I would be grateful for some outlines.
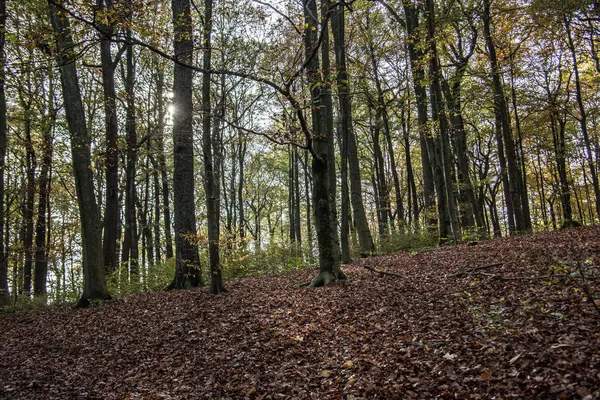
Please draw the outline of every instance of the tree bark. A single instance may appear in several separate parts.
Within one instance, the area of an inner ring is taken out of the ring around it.
[[[334,247],[336,262],[339,263],[341,258],[341,252],[338,230],[337,195],[337,180],[335,154],[335,144],[333,128],[333,109],[331,89],[332,72],[330,58],[329,20],[326,15],[330,12],[329,5],[330,0],[321,0],[321,16],[322,22],[321,31],[322,35],[321,42],[321,57],[322,55],[321,69],[323,74],[321,95],[322,99],[321,107],[324,107],[322,114],[324,121],[324,127],[327,137],[327,153],[330,205],[334,227],[332,234],[334,235]]]
[[[48,264],[48,250],[47,231],[49,234],[49,227],[50,215],[49,211],[50,183],[50,170],[52,162],[53,150],[53,140],[52,131],[54,127],[56,112],[53,99],[54,95],[54,86],[52,70],[49,68],[49,90],[47,111],[48,115],[43,123],[42,156],[41,169],[38,184],[38,204],[36,225],[35,232],[35,256],[34,279],[34,295],[44,295],[47,291],[46,286],[47,282]]]
[[[176,63],[174,67],[173,94],[173,103],[175,115],[173,126],[173,145],[174,167],[173,177],[174,207],[176,259],[176,268],[174,278],[168,289],[182,289],[189,285],[195,287],[203,284],[199,260],[199,253],[194,241],[196,234],[196,219],[194,195],[194,158],[192,93],[193,77],[191,69]],[[176,58],[186,64],[191,64],[193,59],[193,39],[190,0],[172,0],[173,25],[174,29],[174,50]]]
[[[88,131],[75,62],[75,51],[68,16],[60,10],[61,0],[56,6],[54,1],[48,1],[51,22],[56,36],[57,49],[56,56],[60,71],[65,111],[71,139],[71,147],[79,212],[81,221],[83,260],[84,288],[78,306],[83,307],[87,306],[91,300],[101,300],[110,299],[106,284],[102,245],[101,223],[99,211],[96,201],[90,150],[91,138]]]
[[[116,65],[111,53],[111,41],[109,36],[113,33],[114,28],[110,22],[100,23],[100,28],[107,34],[101,37],[100,50],[105,120],[105,136],[106,144],[105,167],[105,186],[103,251],[105,266],[107,272],[115,271],[118,265],[117,250],[119,220],[118,155],[118,125],[116,103],[115,78],[114,74]],[[109,15],[113,10],[113,0],[97,0],[96,4],[100,10],[106,13],[103,19],[109,20]]]
[[[429,56],[430,70],[431,78],[430,94],[432,109],[432,119],[436,122],[439,129],[439,138],[441,154],[441,164],[443,177],[436,179],[443,183],[444,191],[440,195],[446,197],[445,201],[450,222],[454,244],[462,241],[461,227],[459,222],[456,202],[453,187],[453,165],[450,152],[450,143],[444,101],[442,97],[441,82],[441,72],[438,58],[435,31],[435,12],[433,0],[426,0],[427,9],[427,17],[428,37],[431,53]],[[444,240],[444,236],[440,235],[440,241]],[[442,214],[440,210],[440,221],[442,221]]]
[[[134,91],[135,80],[133,50],[133,45],[128,45],[126,51],[126,75],[125,79],[126,103],[126,135],[127,151],[126,174],[125,201],[125,226],[121,261],[124,265],[128,265],[128,270],[132,280],[138,281],[139,265],[138,229],[137,225],[136,208],[137,201],[136,180],[137,148],[137,134],[135,104],[135,89]],[[128,31],[127,35],[131,36],[131,31]],[[127,17],[131,20],[131,14]]]
[[[219,204],[219,180],[215,178],[215,172],[213,156],[213,141],[211,135],[211,115],[210,92],[210,73],[204,72],[202,75],[202,117],[203,137],[204,183],[206,199],[208,230],[209,252],[211,283],[210,290],[212,294],[218,294],[225,291],[222,281],[219,252],[220,227]],[[204,51],[203,58],[203,67],[206,72],[211,69],[211,44],[212,22],[213,0],[205,0],[203,44]]]
[[[354,224],[357,228],[361,253],[364,257],[376,251],[368,223],[362,197],[361,171],[358,158],[356,141],[352,126],[352,113],[349,78],[346,65],[345,25],[344,4],[338,4],[333,10],[331,20],[336,62],[336,83],[338,92],[342,146],[347,149],[348,168],[350,183],[350,200],[352,207]]]
[[[164,122],[166,114],[164,103],[164,69],[160,66],[157,70],[157,97],[158,119],[157,146],[158,152],[157,156],[158,160],[161,182],[162,202],[163,206],[164,228],[166,251],[165,259],[169,260],[173,258],[173,241],[171,231],[171,212],[169,190],[169,183],[164,146],[163,138],[165,130]]]
[[[8,269],[5,248],[5,236],[7,236],[5,229],[5,167],[7,143],[7,130],[6,119],[7,113],[5,91],[6,65],[5,45],[6,33],[6,0],[0,0],[0,309],[10,304],[10,296],[8,288]]]
[[[592,155],[593,153],[591,143],[588,132],[587,119],[587,112],[583,100],[581,86],[579,71],[573,38],[572,37],[570,22],[570,17],[564,16],[565,29],[567,36],[569,50],[572,58],[575,83],[576,90],[575,94],[580,114],[579,119],[581,132],[584,140],[588,166],[591,177],[595,200],[595,204],[596,218],[600,218],[600,186],[594,161]]]
[[[323,114],[325,107],[321,107],[323,99],[322,92],[322,77],[319,70],[319,59],[315,51],[317,44],[317,32],[319,25],[316,0],[303,0],[303,4],[305,27],[304,38],[307,82],[310,88],[311,100],[312,128],[312,149],[313,201],[317,239],[319,246],[319,274],[311,281],[310,286],[315,287],[322,286],[339,279],[346,279],[345,275],[341,270],[336,248],[335,235],[336,226],[333,218],[330,189],[330,182],[328,169],[329,165],[328,159],[329,137],[325,126],[326,120]]]
[[[518,165],[516,161],[516,155],[510,125],[510,119],[501,77],[501,72],[499,68],[496,51],[491,32],[490,0],[484,0],[484,11],[482,17],[484,25],[484,33],[487,47],[489,53],[494,92],[494,101],[497,120],[500,124],[505,154],[506,166],[505,183],[508,188],[504,190],[508,209],[508,204],[512,203],[512,213],[514,216],[514,227],[511,231],[509,222],[509,230],[513,233],[524,232],[527,230],[523,210],[521,190],[519,183],[521,178]]]
[[[424,198],[426,226],[429,231],[435,231],[438,221],[435,214],[435,208],[436,204],[435,199],[436,186],[434,180],[434,160],[433,147],[432,138],[427,134],[428,126],[428,118],[427,93],[424,85],[425,79],[425,73],[422,61],[424,55],[420,45],[421,42],[419,25],[419,15],[421,6],[410,3],[405,3],[404,8],[406,19],[406,29],[409,39],[407,43],[412,74],[413,88],[415,93],[420,141],[421,157],[423,180],[423,194]],[[440,223],[440,225],[446,226],[447,224]]]

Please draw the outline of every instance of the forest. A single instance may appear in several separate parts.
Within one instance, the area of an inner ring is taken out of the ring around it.
[[[354,258],[442,244],[454,244],[596,222],[600,213],[598,90],[600,63],[597,52],[600,5],[594,1],[514,0],[382,1],[226,1],[154,0],[32,1],[1,2],[0,129],[0,295],[2,305],[38,298],[45,302],[78,301],[79,306],[125,293],[209,285],[212,294],[225,291],[224,278],[283,271],[317,263],[320,269],[309,285],[320,286],[346,277],[339,267]]]
[[[600,399],[600,227],[600,2],[589,0],[0,0],[0,398],[146,399],[421,398],[529,398]]]

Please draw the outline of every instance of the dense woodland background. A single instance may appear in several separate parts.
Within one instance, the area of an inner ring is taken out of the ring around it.
[[[46,301],[78,300],[83,307],[91,300],[142,290],[197,286],[210,282],[212,294],[224,291],[222,277],[283,271],[318,262],[321,272],[310,282],[313,287],[346,277],[338,266],[354,257],[557,228],[566,223],[594,224],[600,214],[598,88],[600,3],[582,0],[455,0],[381,1],[135,0],[29,0],[20,2],[0,0],[0,146],[0,306],[37,296]]]

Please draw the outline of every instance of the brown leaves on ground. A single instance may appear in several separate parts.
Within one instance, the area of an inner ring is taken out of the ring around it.
[[[249,278],[229,282],[227,294],[212,296],[201,290],[146,294],[112,301],[102,306],[85,310],[62,308],[0,316],[0,398],[51,399],[228,399],[246,398],[259,399],[462,398],[479,399],[502,398],[600,398],[600,318],[592,304],[599,292],[600,227],[591,227],[482,242],[476,246],[459,245],[413,255],[404,254],[359,260],[344,269],[351,279],[319,289],[297,288],[297,283],[314,277],[315,269],[281,275]],[[584,281],[569,269],[579,261],[585,268],[590,296],[583,292]],[[364,269],[363,265],[406,276],[399,278]],[[503,264],[478,270],[482,265]]]

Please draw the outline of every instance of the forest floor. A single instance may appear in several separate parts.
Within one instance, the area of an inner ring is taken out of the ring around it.
[[[211,297],[205,289],[127,296],[87,310],[59,307],[0,315],[0,398],[13,399],[261,399],[462,398],[466,399],[553,398],[600,399],[600,314],[594,305],[600,305],[600,228],[588,227],[481,242],[477,245],[446,247],[414,254],[399,254],[358,260],[344,268],[351,279],[319,289],[301,288],[296,285],[316,275],[315,269],[227,281],[227,293]],[[397,274],[403,277],[382,274],[364,267]]]

